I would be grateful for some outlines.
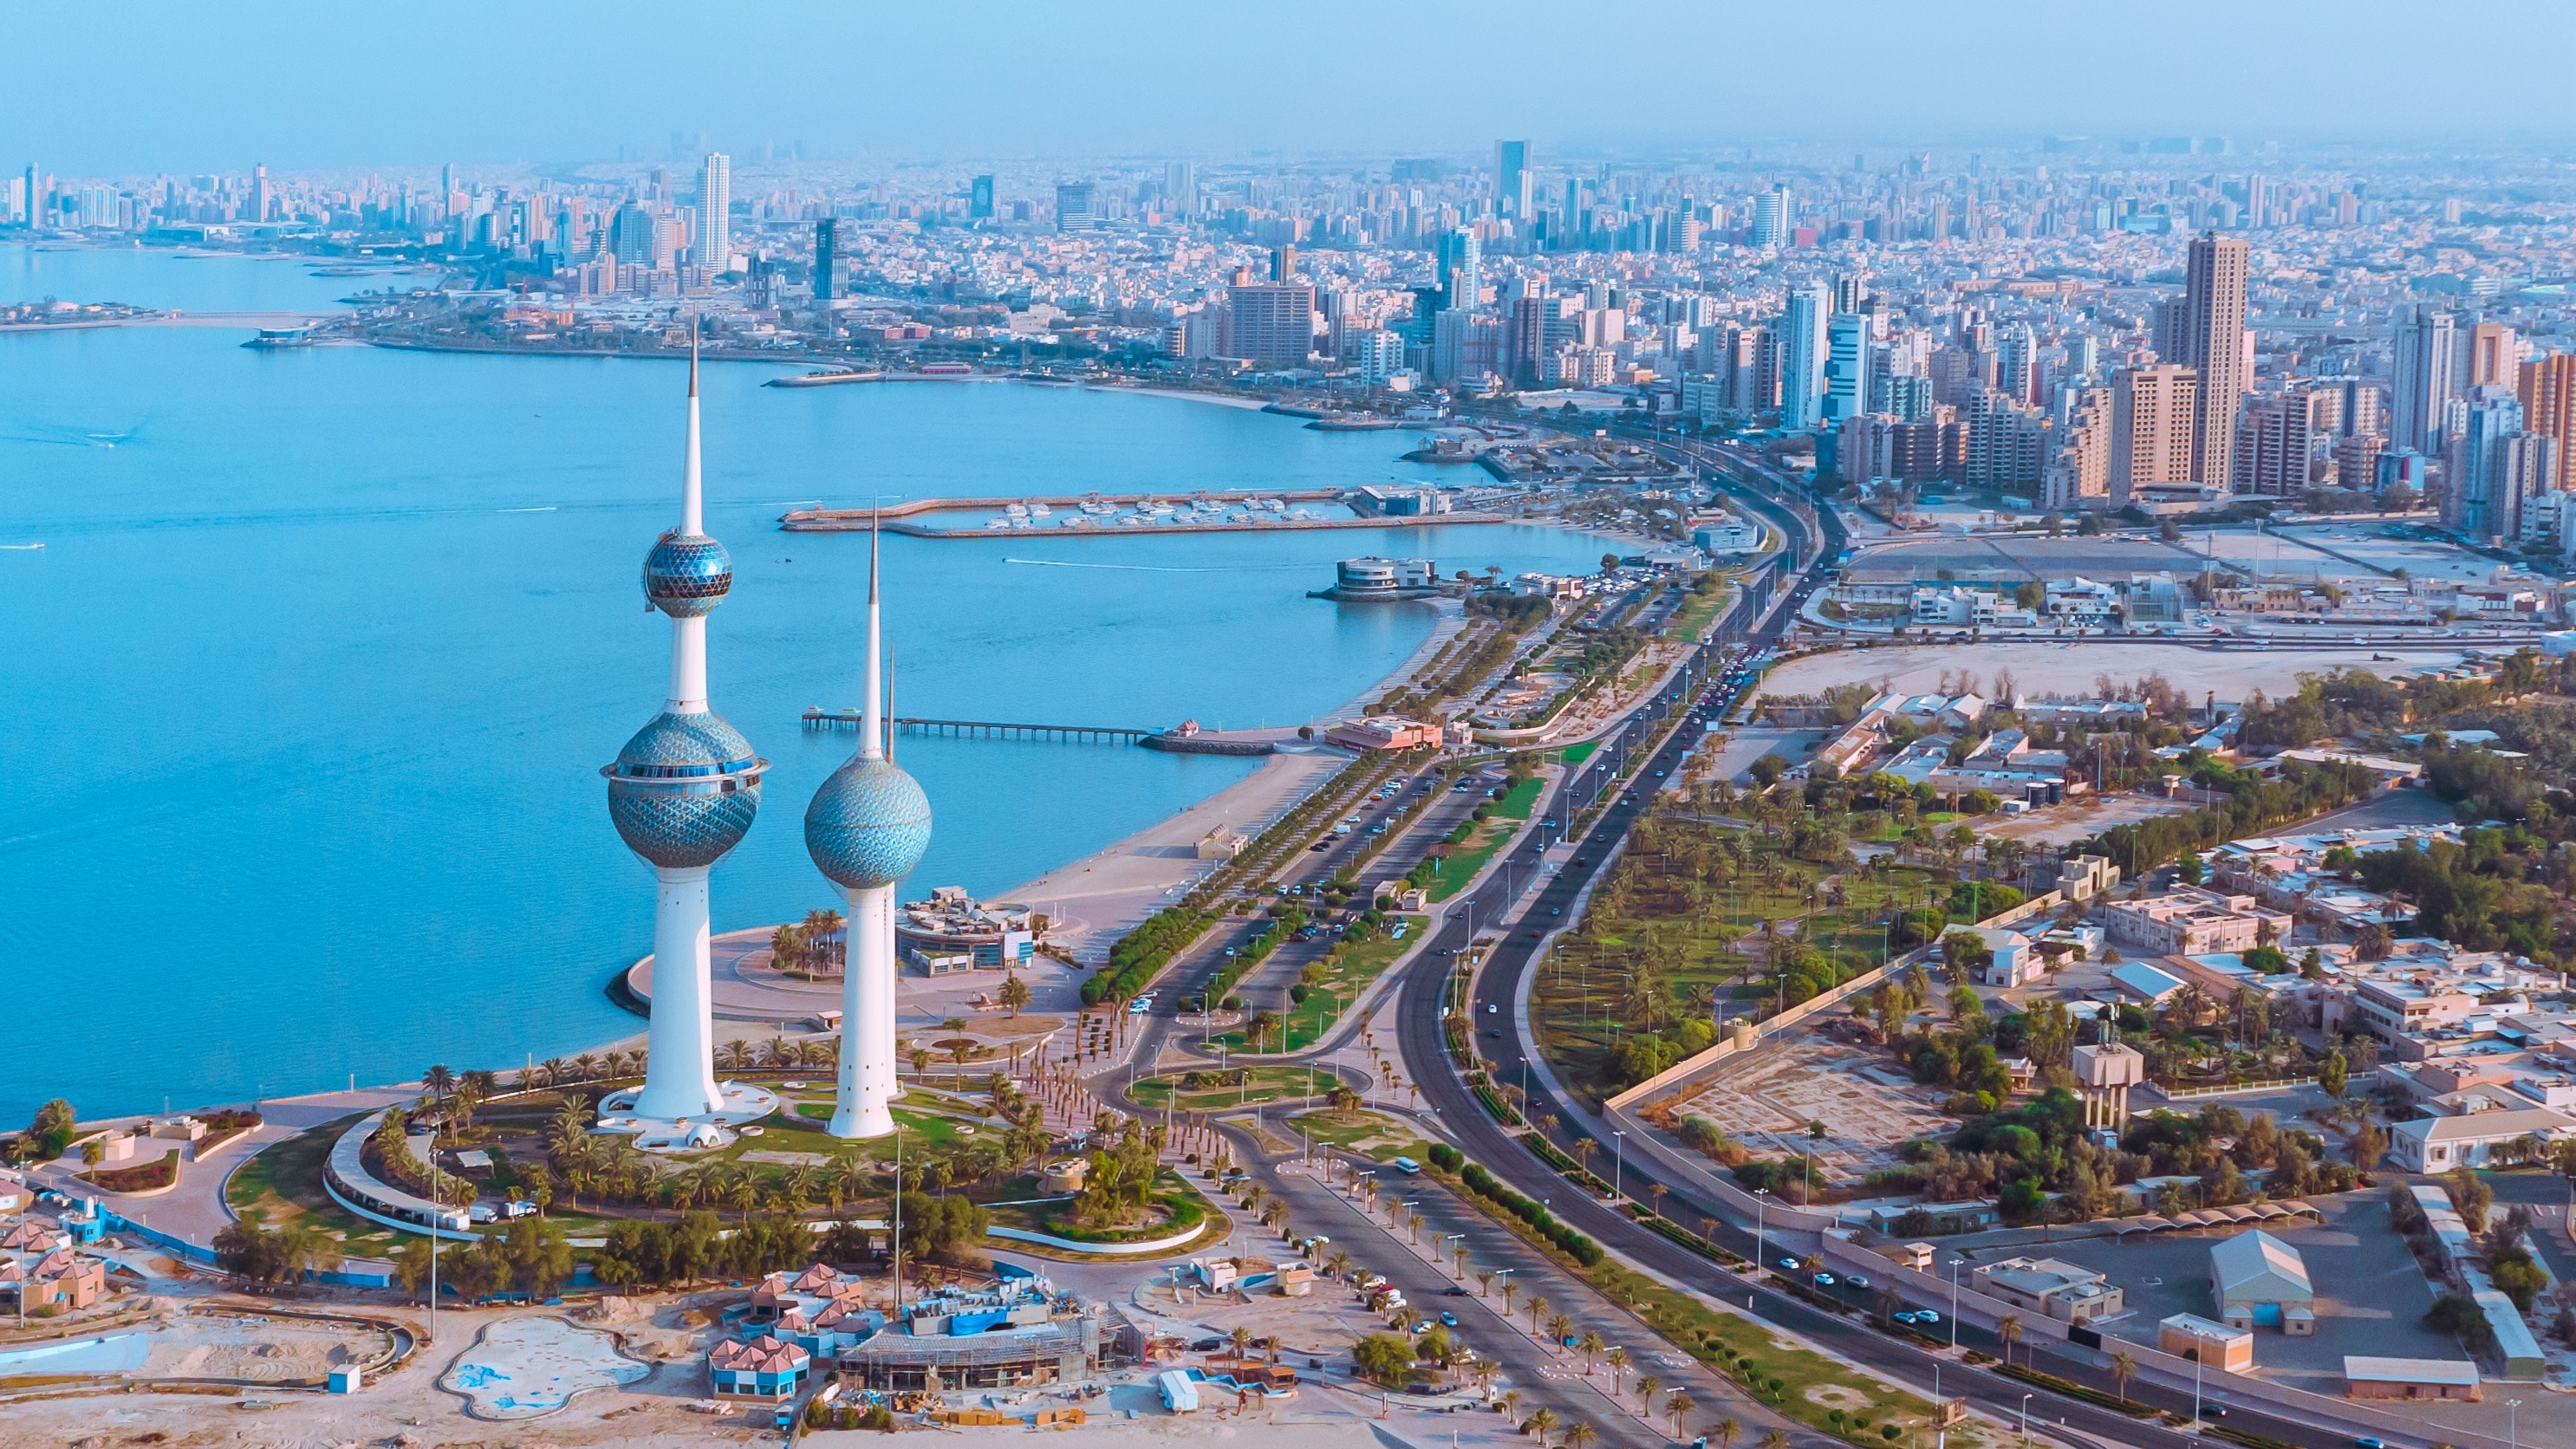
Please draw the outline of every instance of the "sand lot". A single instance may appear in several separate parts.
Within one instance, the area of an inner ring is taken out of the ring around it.
[[[1858,682],[1912,693],[1932,690],[1943,673],[1971,670],[1989,685],[1998,672],[2009,671],[2026,695],[2091,696],[2099,675],[2123,683],[2159,673],[2190,695],[2215,692],[2222,701],[2238,701],[2257,688],[2274,695],[2295,688],[2298,674],[2327,672],[2340,665],[2386,672],[2417,665],[2448,665],[2464,657],[2457,649],[2401,649],[2210,651],[2177,644],[2066,644],[2033,642],[1918,645],[1838,651],[1792,662],[1773,671],[1764,681],[1764,693],[1790,696],[1817,693],[1830,686]],[[2372,653],[2394,654],[2396,662],[2372,661]]]

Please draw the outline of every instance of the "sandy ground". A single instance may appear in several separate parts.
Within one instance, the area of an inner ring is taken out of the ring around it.
[[[2181,813],[2197,807],[2197,800],[2173,799],[2137,792],[2124,792],[2105,797],[2085,795],[2059,805],[2040,808],[2018,816],[1990,816],[1978,823],[1979,835],[2017,839],[2037,845],[2063,845],[2096,835],[2113,827],[2163,815]]]
[[[2123,683],[2159,672],[2188,694],[2215,692],[2221,701],[2238,701],[2257,688],[2274,695],[2295,688],[2299,673],[2324,673],[2340,665],[2386,672],[2410,666],[2455,664],[2463,656],[2458,649],[2398,649],[2210,651],[2175,644],[2065,644],[2036,642],[1906,646],[1824,654],[1784,664],[1765,679],[1763,692],[1774,695],[1815,694],[1831,686],[1856,682],[1913,693],[1931,690],[1945,671],[1970,670],[1989,686],[1997,673],[2008,670],[2026,695],[2090,696],[2101,674]],[[2374,653],[2392,654],[2396,662],[2371,660]]]

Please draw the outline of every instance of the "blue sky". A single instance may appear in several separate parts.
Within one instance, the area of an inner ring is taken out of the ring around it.
[[[1710,154],[1795,137],[1899,146],[2191,132],[2254,139],[2549,145],[2576,136],[2576,92],[2560,73],[2576,39],[2576,5],[2525,0],[2349,0],[2339,4],[1957,0],[1823,4],[1521,3],[946,3],[931,5],[634,0],[540,4],[455,0],[431,6],[17,0],[0,19],[0,166],[30,156],[63,173],[239,169],[255,158],[283,168],[600,160],[624,145],[658,156],[675,130],[747,156],[768,140],[828,155],[936,159],[1095,153],[1381,155],[1484,148],[1495,135],[1529,135],[1547,149]]]

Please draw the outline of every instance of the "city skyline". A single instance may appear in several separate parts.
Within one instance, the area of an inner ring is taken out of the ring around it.
[[[2224,134],[2243,142],[2542,146],[2576,131],[2576,104],[2553,82],[2548,61],[2576,37],[2576,13],[2513,0],[2447,9],[2438,25],[2395,0],[2343,7],[2330,27],[2302,8],[2190,4],[2145,27],[2122,15],[1995,4],[1956,8],[1861,4],[1835,43],[1794,17],[1741,7],[1633,7],[1601,40],[1598,69],[1569,69],[1561,45],[1530,43],[1562,18],[1533,6],[1308,9],[1304,33],[1393,57],[1437,41],[1465,63],[1373,94],[1369,108],[1314,105],[1316,78],[1301,67],[1237,64],[1242,32],[1175,5],[1131,5],[1114,25],[1031,6],[1008,7],[1005,22],[785,4],[697,46],[672,44],[703,12],[653,2],[618,9],[619,24],[583,27],[573,64],[548,64],[546,86],[487,54],[487,36],[516,17],[473,5],[438,36],[414,36],[334,8],[287,6],[254,32],[220,15],[164,5],[114,39],[115,87],[86,65],[27,66],[0,107],[0,135],[87,173],[209,168],[256,152],[284,168],[429,165],[451,156],[546,165],[663,153],[675,132],[742,157],[768,145],[817,157],[899,159],[1174,152],[1295,159],[1396,150],[1493,156],[1491,136],[1528,137],[1537,153],[1692,155],[1800,141],[1905,145],[2029,142],[2050,134]],[[72,9],[0,21],[0,42],[19,55],[93,56],[101,40],[89,16]],[[1582,78],[1633,67],[1668,74],[1670,83],[1597,88]],[[2211,42],[2231,36],[2237,57],[2289,57],[2249,77],[2245,63],[2211,66]],[[2442,75],[2467,75],[2510,106],[2466,106]],[[351,91],[352,57],[397,75]],[[2108,58],[2147,83],[2104,84]],[[419,104],[413,88],[435,82],[437,104]],[[1835,85],[1816,85],[1829,56]]]

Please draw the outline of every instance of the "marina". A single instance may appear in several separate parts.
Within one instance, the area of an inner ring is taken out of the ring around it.
[[[1303,489],[1262,492],[1201,490],[1184,494],[1098,493],[1010,498],[924,498],[873,508],[797,508],[781,516],[778,528],[791,533],[866,532],[872,528],[916,538],[953,539],[1044,532],[1056,537],[1385,528],[1390,520],[1358,513],[1359,490]],[[1496,513],[1451,511],[1404,517],[1404,525],[1504,523],[1514,521]],[[1340,512],[1338,517],[1308,505],[1322,505]]]

